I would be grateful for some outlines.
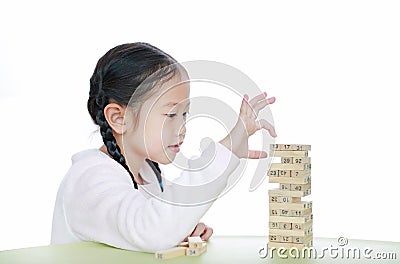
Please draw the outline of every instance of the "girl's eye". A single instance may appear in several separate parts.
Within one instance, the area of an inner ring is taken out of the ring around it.
[[[172,118],[176,116],[176,114],[166,114],[167,117]],[[183,116],[186,118],[188,116],[189,112],[185,112],[184,114],[183,112]]]
[[[167,117],[172,118],[177,115],[175,114],[166,114]]]

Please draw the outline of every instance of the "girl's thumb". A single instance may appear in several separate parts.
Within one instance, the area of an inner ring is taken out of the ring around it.
[[[255,159],[266,158],[268,156],[266,152],[265,151],[255,150],[249,150],[248,153],[248,158],[251,159]]]

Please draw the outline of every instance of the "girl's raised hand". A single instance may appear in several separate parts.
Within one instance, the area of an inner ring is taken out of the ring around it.
[[[262,128],[267,130],[272,137],[277,137],[274,127],[270,123],[263,119],[259,120],[257,119],[259,111],[268,105],[275,103],[275,97],[267,98],[267,93],[263,93],[256,96],[249,101],[249,97],[245,94],[242,100],[238,121],[232,130],[220,143],[229,149],[239,158],[248,158],[255,159],[268,157],[266,151],[252,150],[248,150],[248,137],[249,137]]]

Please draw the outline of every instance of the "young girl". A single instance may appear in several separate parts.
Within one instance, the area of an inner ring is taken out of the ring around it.
[[[274,129],[266,120],[256,120],[258,112],[268,104],[274,103],[275,97],[267,98],[266,93],[255,96],[251,101],[246,94],[243,99],[238,120],[235,126],[227,136],[219,142],[211,142],[197,161],[210,161],[198,168],[195,161],[189,162],[189,166],[197,167],[193,170],[186,170],[173,182],[166,181],[157,163],[171,164],[184,141],[186,131],[185,126],[186,117],[189,110],[189,77],[183,66],[169,55],[148,43],[133,43],[118,46],[108,51],[98,62],[90,81],[90,90],[87,106],[92,119],[99,127],[104,144],[98,149],[90,149],[75,154],[72,158],[72,165],[63,180],[58,191],[54,212],[51,243],[66,243],[84,241],[94,241],[129,250],[150,252],[173,247],[185,240],[188,236],[199,235],[206,241],[212,234],[212,229],[198,222],[212,204],[208,198],[217,197],[226,187],[229,176],[237,167],[240,158],[263,158],[267,156],[265,152],[248,150],[248,137],[262,128],[268,130],[272,137],[276,136]]]

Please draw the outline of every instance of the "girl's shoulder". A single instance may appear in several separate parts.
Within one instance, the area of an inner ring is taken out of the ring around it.
[[[59,192],[67,202],[79,197],[84,200],[88,197],[88,193],[95,199],[106,192],[124,189],[131,189],[132,185],[129,174],[120,164],[104,153],[97,149],[89,149],[78,152],[72,156],[72,164],[68,171],[64,176],[59,188]]]
[[[104,165],[109,166],[113,165],[116,161],[115,161],[107,155],[100,150],[96,149],[92,148],[94,149],[89,149],[83,150],[73,155],[71,159],[72,161],[72,166],[93,167],[99,165]]]
[[[98,149],[92,148],[94,149],[89,149],[83,150],[74,154],[71,159],[73,164],[75,164],[81,162],[86,162],[90,160],[94,161],[99,160],[97,161],[107,162],[112,159],[104,153],[99,149]]]
[[[123,176],[123,178],[126,178],[127,171],[116,161],[98,149],[89,149],[78,152],[71,157],[72,163],[71,167],[67,174],[68,175],[74,177],[79,177],[81,178],[85,176],[90,177],[96,177],[100,178],[102,174],[107,177],[113,175],[114,180],[118,178],[117,175]]]

